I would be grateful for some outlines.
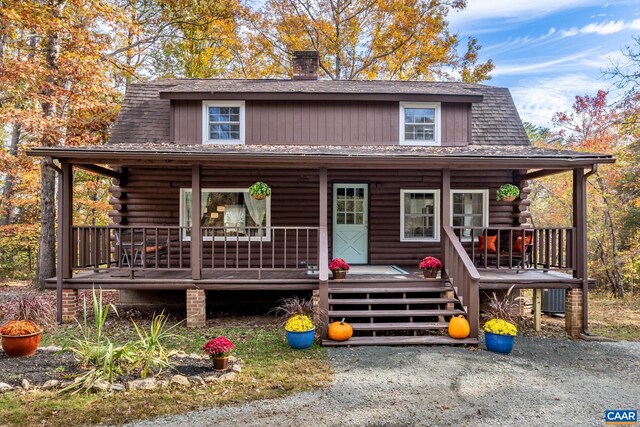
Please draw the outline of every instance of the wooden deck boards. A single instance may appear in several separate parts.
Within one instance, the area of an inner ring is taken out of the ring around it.
[[[455,339],[444,336],[376,336],[374,337],[353,337],[346,341],[334,341],[326,339],[322,341],[322,346],[348,346],[352,345],[363,346],[379,345],[384,346],[397,345],[401,346],[410,345],[478,345],[478,340],[473,338],[459,339]]]

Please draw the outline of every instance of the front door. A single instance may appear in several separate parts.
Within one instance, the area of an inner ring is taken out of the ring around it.
[[[345,259],[348,263],[359,264],[366,264],[368,260],[368,184],[333,184],[333,256]]]

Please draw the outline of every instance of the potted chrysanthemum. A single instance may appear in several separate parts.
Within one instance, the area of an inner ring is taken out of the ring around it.
[[[341,258],[335,258],[331,260],[328,266],[329,269],[332,273],[334,279],[345,279],[346,275],[350,268],[349,264],[345,260]]]
[[[420,262],[418,267],[423,271],[423,276],[426,278],[436,278],[438,271],[442,270],[443,266],[442,262],[438,258],[427,256]]]
[[[312,346],[315,336],[315,326],[311,316],[313,316],[314,309],[312,301],[297,297],[291,297],[280,300],[280,305],[275,310],[276,315],[282,316],[286,320],[284,325],[287,341],[290,346],[295,349],[305,349]]]
[[[2,347],[6,355],[10,357],[15,357],[30,356],[34,354],[39,346],[44,328],[43,327],[50,326],[53,320],[53,302],[44,296],[30,293],[16,297],[10,302],[6,304],[5,311],[5,317],[12,320],[7,323],[0,328]]]
[[[223,336],[219,336],[209,341],[203,346],[203,350],[207,353],[212,360],[214,365],[214,369],[219,370],[223,370],[227,368],[228,361],[230,354],[235,348],[234,344],[227,338]]]
[[[503,297],[498,297],[494,291],[491,297],[488,304],[484,311],[484,318],[488,319],[485,323],[483,327],[485,334],[485,344],[488,350],[494,352],[504,354],[508,354],[512,351],[517,333],[517,328],[514,321],[514,317],[518,310],[519,300],[524,299],[521,297],[511,297],[512,286]]]

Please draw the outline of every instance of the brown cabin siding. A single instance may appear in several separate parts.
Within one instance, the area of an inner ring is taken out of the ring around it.
[[[397,145],[399,141],[399,102],[337,101],[246,101],[245,108],[245,144],[273,145]],[[171,139],[178,144],[200,144],[202,140],[202,101],[173,101]],[[468,145],[470,132],[469,125],[470,104],[456,103],[442,103],[441,117],[442,123],[442,135],[441,142],[443,146]]]
[[[331,188],[333,183],[369,183],[369,264],[386,264],[412,265],[426,255],[438,256],[440,252],[440,243],[422,243],[400,242],[400,188],[438,189],[440,185],[440,170],[420,170],[328,170],[329,181],[328,196],[329,204],[328,223],[331,228]],[[318,176],[316,170],[263,170],[259,171],[203,168],[202,187],[247,187],[260,178],[272,185],[273,193],[271,202],[273,226],[318,226]],[[179,197],[180,187],[191,187],[191,171],[186,169],[132,168],[129,172],[129,182],[121,188],[122,196],[111,202],[121,204],[123,209],[116,213],[123,218],[122,224],[141,226],[179,225]],[[512,180],[512,172],[504,170],[489,171],[452,171],[451,183],[452,189],[490,189],[489,212],[491,226],[510,226],[518,224],[518,211],[516,205],[495,201],[495,194],[499,186]]]

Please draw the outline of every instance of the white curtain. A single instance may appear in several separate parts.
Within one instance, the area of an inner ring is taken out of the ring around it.
[[[255,224],[259,226],[263,226],[263,222],[265,218],[266,214],[266,199],[257,200],[250,196],[249,192],[244,192],[244,201],[248,211]]]
[[[225,205],[224,224],[225,227],[233,227],[231,228],[227,228],[227,232],[232,233],[245,234],[245,221],[246,223],[244,206],[240,205]]]

